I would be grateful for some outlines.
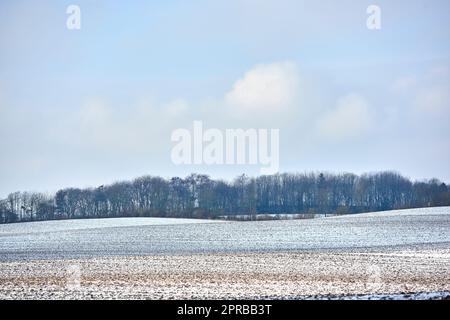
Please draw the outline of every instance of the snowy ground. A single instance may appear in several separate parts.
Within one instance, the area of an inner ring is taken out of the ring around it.
[[[97,219],[79,219],[65,220],[45,221],[18,223],[0,225],[0,236],[11,234],[45,233],[52,232],[91,229],[127,227],[162,225],[186,224],[203,223],[207,223],[218,222],[212,220],[190,219],[164,218],[149,218],[119,218]]]
[[[185,224],[181,222],[155,225],[140,219],[118,219],[71,221],[57,221],[61,226],[48,222],[0,226],[0,298],[154,298],[244,298],[255,299],[268,298],[287,299],[310,298],[330,298],[421,299],[450,297],[450,207],[431,209],[407,210],[308,220],[208,223]],[[73,226],[73,221],[84,225]]]

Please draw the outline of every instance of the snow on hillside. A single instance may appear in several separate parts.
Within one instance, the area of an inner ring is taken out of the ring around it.
[[[398,210],[382,211],[365,213],[350,215],[335,216],[331,218],[343,218],[351,216],[353,218],[382,217],[414,216],[427,215],[427,216],[436,215],[450,215],[450,207],[429,207],[431,208],[426,208],[404,209]]]
[[[447,299],[450,291],[450,207],[362,214],[319,219],[209,223],[199,220],[135,218],[54,221],[0,225],[0,299],[249,299]],[[80,286],[73,288],[71,282],[73,271],[79,272]]]
[[[133,255],[178,254],[228,252],[267,252],[293,250],[332,250],[385,247],[387,249],[402,246],[409,251],[424,245],[445,246],[450,243],[450,207],[352,215],[319,219],[240,222],[221,222],[205,220],[142,218],[129,218],[57,221],[22,223],[0,226],[0,261],[21,259],[60,257],[64,258],[113,255]]]
[[[50,221],[44,221],[30,222],[16,223],[0,225],[0,235],[28,233],[39,233],[63,231],[104,228],[127,227],[164,225],[187,224],[208,223],[219,222],[212,220],[191,219],[173,218],[168,218],[132,217],[126,218],[85,219],[56,220]]]

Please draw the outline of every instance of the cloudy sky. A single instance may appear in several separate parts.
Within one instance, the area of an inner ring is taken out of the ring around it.
[[[171,132],[178,128],[192,128],[193,120],[202,120],[205,128],[280,128],[280,171],[299,172],[318,170],[359,173],[382,170],[396,170],[413,179],[437,178],[450,183],[450,2],[446,0],[406,1],[323,0],[319,1],[284,0],[162,1],[35,1],[5,0],[0,2],[0,198],[16,190],[52,191],[69,186],[87,187],[148,174],[166,177],[201,172],[228,179],[240,173],[258,174],[260,166],[176,165],[171,162]],[[376,3],[381,9],[381,30],[370,30],[366,27],[367,7]],[[73,3],[81,8],[81,30],[68,30],[66,9]]]

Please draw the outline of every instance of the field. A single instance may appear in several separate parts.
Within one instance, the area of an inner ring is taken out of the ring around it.
[[[225,222],[206,220],[144,218],[95,219],[21,223],[0,226],[0,299],[28,298],[61,299],[132,298],[142,299],[205,298],[291,299],[310,298],[373,298],[377,299],[390,298],[410,299],[443,298],[450,296],[450,207],[394,211],[304,220],[236,222]]]

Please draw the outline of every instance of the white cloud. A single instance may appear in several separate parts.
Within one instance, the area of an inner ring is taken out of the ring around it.
[[[394,91],[394,92],[403,93],[407,92],[410,90],[414,89],[417,84],[418,80],[415,76],[406,76],[404,77],[398,78],[394,83],[392,87]]]
[[[450,88],[449,86],[441,85],[438,85],[426,88],[419,91],[417,95],[414,100],[413,105],[415,111],[420,113],[424,113],[434,115],[436,114],[439,115],[446,111],[449,111],[450,107],[450,96],[449,92]]]
[[[443,65],[439,65],[434,67],[430,70],[429,71],[425,78],[428,80],[433,81],[434,81],[437,79],[447,79],[448,81],[449,74],[449,69],[447,66]]]
[[[80,120],[79,124],[80,128],[80,138],[84,145],[89,145],[95,148],[104,150],[106,149],[122,147],[122,145],[126,144],[126,140],[123,142],[124,135],[123,124],[118,120],[114,110],[106,101],[96,98],[89,98],[84,104],[80,110]],[[126,120],[123,117],[122,120]]]
[[[108,122],[111,115],[110,110],[107,106],[106,102],[101,99],[94,98],[89,100],[81,107],[81,124],[86,128],[92,129],[99,126],[103,125]]]
[[[297,69],[294,63],[287,62],[259,65],[249,71],[240,79],[236,81],[231,91],[225,95],[225,103],[230,107],[233,112],[244,113],[244,114],[253,112],[270,113],[281,111],[291,107],[295,100],[298,92],[298,78]]]
[[[317,128],[319,135],[327,139],[336,140],[344,139],[354,137],[365,132],[370,128],[372,123],[371,114],[368,102],[362,96],[355,94],[350,94],[337,100],[336,108],[328,112],[317,121]]]
[[[393,87],[394,91],[401,94],[408,99],[409,105],[409,111],[420,120],[422,120],[424,116],[441,116],[446,112],[450,111],[450,81],[448,69],[446,66],[439,66],[431,69],[420,76],[401,77],[394,82]]]
[[[163,137],[170,137],[170,131],[172,127],[181,125],[183,123],[183,116],[187,114],[188,106],[187,102],[181,99],[177,99],[164,103],[160,103],[148,98],[142,99],[136,103],[131,102],[126,107],[101,99],[88,99],[80,110],[79,117],[79,122],[74,125],[79,127],[76,131],[80,133],[79,138],[85,146],[89,146],[98,150],[108,150],[119,154],[123,152],[130,152],[143,153],[158,150],[157,153],[162,153],[165,146],[169,140]]]
[[[187,101],[183,99],[176,99],[164,105],[163,108],[168,116],[175,117],[179,117],[185,115],[189,108],[189,105]]]

